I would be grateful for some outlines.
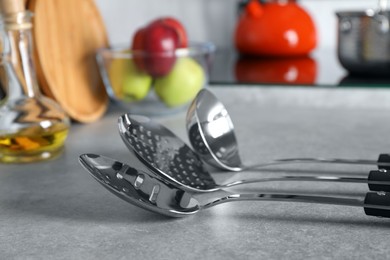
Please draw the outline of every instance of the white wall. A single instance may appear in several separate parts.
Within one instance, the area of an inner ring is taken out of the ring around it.
[[[206,40],[214,42],[217,46],[226,47],[232,46],[232,35],[237,18],[236,13],[237,0],[129,0],[95,0],[100,10],[106,25],[111,44],[129,44],[132,36],[137,28],[144,25],[152,19],[160,16],[169,15],[175,16],[186,26],[190,39],[194,41],[202,41]],[[342,10],[362,10],[376,7],[377,0],[303,0],[297,2],[310,12],[317,25],[319,36],[319,48],[330,48],[335,46],[336,42],[336,21],[335,11]]]
[[[236,0],[141,0],[95,0],[99,6],[108,31],[111,43],[129,43],[132,35],[137,28],[144,25],[152,19],[160,16],[171,15],[177,18],[186,26],[191,41],[197,41],[210,40],[219,45],[228,45],[231,41],[231,29],[234,25]]]

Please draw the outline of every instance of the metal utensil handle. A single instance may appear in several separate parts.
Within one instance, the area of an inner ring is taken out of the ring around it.
[[[218,186],[221,188],[227,188],[239,185],[254,183],[280,181],[308,181],[313,182],[311,181],[318,182],[333,182],[356,183],[368,183],[368,179],[363,177],[348,177],[328,176],[280,176],[282,177],[258,178],[240,180],[222,185]],[[384,186],[389,185],[385,191],[390,191],[390,181],[386,182],[380,182],[380,184]]]
[[[295,202],[306,203],[325,204],[349,206],[363,207],[366,214],[373,216],[390,217],[390,193],[382,192],[370,192],[366,194],[365,198],[350,198],[338,197],[324,196],[310,195],[288,194],[273,194],[269,193],[253,194],[232,194],[217,199],[202,206],[205,209],[224,203],[236,201],[274,201]]]
[[[299,163],[318,163],[339,164],[343,164],[366,165],[375,165],[379,168],[390,169],[390,154],[380,154],[378,161],[362,159],[351,159],[329,158],[291,158],[277,159],[268,163],[257,164],[245,167],[244,169],[247,170],[259,168],[276,165],[282,164]]]
[[[227,188],[239,185],[242,185],[254,183],[268,182],[277,181],[299,181],[322,182],[332,182],[355,183],[367,183],[370,191],[383,191],[390,192],[390,172],[383,170],[374,170],[369,172],[368,178],[364,177],[351,177],[329,176],[286,176],[266,178],[258,178],[246,179],[240,180],[222,185],[218,186],[221,188]]]

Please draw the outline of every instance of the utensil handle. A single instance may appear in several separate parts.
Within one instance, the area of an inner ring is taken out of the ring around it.
[[[351,159],[329,158],[287,158],[277,159],[268,163],[263,163],[249,166],[244,168],[244,170],[248,170],[253,169],[282,164],[299,163],[316,163],[339,164],[343,164],[366,165],[375,165],[379,168],[386,169],[390,170],[390,154],[380,154],[377,161],[362,159]]]
[[[314,195],[286,194],[273,194],[269,193],[253,194],[232,194],[216,199],[213,201],[202,206],[204,209],[224,203],[236,201],[276,201],[293,202],[306,203],[323,204],[338,205],[359,207],[363,207],[366,215],[390,218],[390,193],[382,192],[367,192],[364,198],[355,198],[337,197]]]
[[[242,194],[234,194],[232,193],[214,200],[202,206],[203,208],[207,208],[215,206],[223,203],[237,201],[272,201],[295,202],[305,203],[324,204],[351,206],[361,207],[365,206],[365,198],[357,198],[339,197],[316,195],[287,194],[275,193],[264,193]]]
[[[356,183],[368,183],[368,179],[363,177],[350,177],[328,176],[303,176],[295,175],[293,176],[289,175],[287,176],[274,177],[266,178],[260,178],[244,179],[228,183],[220,186],[222,188],[228,188],[234,186],[247,184],[254,183],[284,181],[298,181],[321,182],[333,182]],[[372,187],[375,188],[375,185],[382,184],[382,186],[386,187],[386,191],[390,191],[390,182],[381,182],[380,180],[376,180],[377,176],[372,174]],[[389,184],[389,187],[385,186]]]
[[[292,175],[285,176],[265,178],[260,178],[244,179],[232,182],[218,186],[221,188],[228,188],[233,186],[242,185],[253,183],[269,182],[278,181],[297,181],[320,182],[332,182],[355,183],[367,183],[370,190],[373,191],[383,191],[390,192],[390,173],[384,169],[374,170],[369,172],[368,178],[362,177],[356,177],[326,176],[306,176]]]
[[[385,191],[390,192],[390,173],[385,169],[379,169],[381,170],[376,170],[370,171],[368,178],[368,186],[371,191]]]
[[[390,170],[390,165],[389,167],[390,161],[390,154],[380,154],[378,158],[378,165],[377,163],[378,169],[383,169]]]
[[[376,165],[381,168],[386,168],[384,167],[390,168],[390,162],[389,158],[390,158],[388,154],[381,154],[378,159],[378,161],[362,159],[351,159],[329,158],[292,158],[280,159],[276,160],[279,162],[283,162],[288,163],[286,162],[313,163],[319,163],[340,164],[345,164],[366,165]]]
[[[369,192],[368,194],[367,192],[364,202],[364,210],[366,214],[366,215],[383,217],[390,218],[390,193],[384,192]]]

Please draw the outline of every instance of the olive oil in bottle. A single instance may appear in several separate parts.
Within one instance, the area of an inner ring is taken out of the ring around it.
[[[31,21],[32,13],[24,9],[23,1],[17,0],[0,0],[0,47],[1,57],[0,62],[1,78],[1,85],[6,88],[6,96],[0,100],[0,162],[7,163],[19,163],[32,162],[50,159],[58,156],[61,152],[69,130],[70,124],[69,118],[56,102],[42,95],[37,82],[32,54],[32,36],[31,31],[32,25]]]
[[[64,142],[68,134],[68,125],[60,124],[56,124],[55,126],[44,130],[40,129],[32,132],[31,129],[22,130],[15,134],[12,134],[0,136],[0,161],[12,163],[15,162],[29,162],[47,159],[46,157],[53,157],[57,155],[61,152]]]

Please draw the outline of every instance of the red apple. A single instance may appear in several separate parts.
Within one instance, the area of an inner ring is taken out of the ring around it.
[[[144,65],[146,71],[150,74],[155,77],[160,77],[165,75],[170,72],[176,60],[175,52],[178,47],[179,41],[179,37],[177,32],[173,28],[158,20],[153,22],[146,27],[143,36],[143,50],[145,54]]]
[[[188,47],[188,40],[186,31],[183,25],[176,19],[172,17],[164,17],[166,18],[161,18],[161,21],[166,24],[170,26],[174,29],[175,29],[179,37],[179,48],[184,48]]]
[[[138,29],[133,37],[131,49],[134,50],[142,50],[143,48],[143,38],[145,29],[143,28],[139,28],[141,29]]]
[[[132,40],[132,44],[131,49],[134,51],[140,51],[143,53],[141,57],[135,53],[134,60],[138,69],[147,72],[153,76],[158,77],[166,75],[171,69],[176,59],[174,53],[177,48],[184,48],[188,47],[188,38],[184,26],[176,19],[172,17],[162,17],[151,22],[145,27],[137,30]]]
[[[134,56],[134,61],[136,65],[139,70],[144,71],[145,69],[145,67],[142,54],[143,48],[143,41],[145,29],[143,28],[139,28],[141,29],[137,30],[133,38],[132,43],[131,49],[134,51],[135,51]]]

